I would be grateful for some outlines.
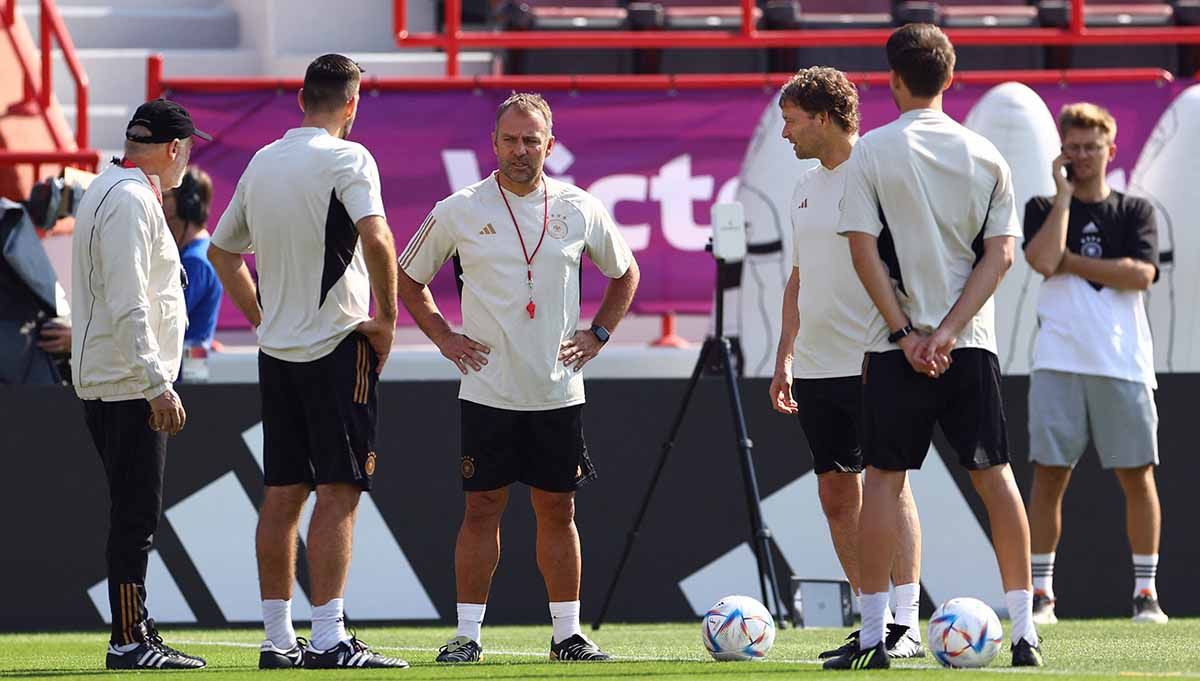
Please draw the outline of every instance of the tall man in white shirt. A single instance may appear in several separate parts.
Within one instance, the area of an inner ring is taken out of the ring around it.
[[[345,631],[342,598],[350,562],[355,512],[362,491],[368,491],[379,460],[375,448],[378,378],[392,345],[397,312],[395,254],[392,233],[385,219],[377,165],[367,148],[347,140],[359,106],[360,66],[342,55],[327,54],[309,64],[297,102],[305,115],[300,125],[257,152],[240,179],[232,199],[213,234],[209,257],[229,296],[258,331],[266,490],[255,537],[266,639],[260,649],[259,668],[407,668],[406,661],[379,655]],[[291,619],[291,592],[295,579],[296,541],[302,507],[315,487],[316,501],[306,543],[313,609],[311,638],[306,647],[298,640]],[[255,253],[259,282],[253,281],[241,254]],[[377,310],[373,319],[368,306],[373,292]]]
[[[1025,207],[1025,255],[1033,268],[1047,278],[1039,291],[1038,310],[1039,325],[1029,391],[1030,456],[1035,468],[1030,503],[1035,598],[1034,617],[1040,623],[1056,623],[1053,577],[1055,552],[1061,533],[1061,503],[1074,466],[1086,448],[1090,436],[1104,468],[1113,470],[1125,495],[1128,536],[1134,569],[1133,622],[1166,623],[1168,618],[1159,605],[1156,587],[1161,517],[1154,470],[1158,463],[1157,412],[1153,392],[1157,385],[1153,360],[1153,343],[1143,295],[1158,277],[1158,241],[1153,208],[1147,200],[1111,190],[1106,181],[1107,165],[1115,153],[1116,123],[1108,110],[1083,102],[1064,106],[1059,118],[1063,153],[1051,164],[1057,192],[1054,197],[1033,197]],[[1068,181],[1064,167],[1071,167],[1073,177]]]
[[[553,626],[550,659],[574,661],[605,661],[609,656],[583,636],[579,621],[581,554],[574,518],[574,490],[596,476],[583,436],[582,413],[585,396],[581,369],[601,350],[632,302],[640,270],[622,235],[599,200],[574,186],[545,177],[542,165],[554,146],[552,111],[539,94],[514,94],[499,106],[493,138],[499,170],[438,203],[400,256],[400,298],[421,329],[463,375],[460,391],[462,442],[460,470],[467,503],[455,550],[458,632],[441,650],[437,660],[446,663],[476,662],[482,657],[481,628],[492,577],[500,556],[499,526],[511,483],[526,483],[537,520],[537,562],[546,584]],[[461,259],[463,333],[455,333],[441,315],[426,285],[455,251]],[[611,280],[589,329],[578,330],[581,258],[585,255]]]
[[[794,266],[784,290],[781,331],[770,395],[773,408],[781,413],[797,415],[812,453],[820,500],[828,522],[835,551],[856,596],[860,593],[857,560],[857,540],[861,494],[862,452],[858,442],[863,347],[873,307],[854,271],[845,238],[838,234],[839,204],[844,191],[846,165],[858,136],[858,91],[842,72],[825,66],[800,70],[782,89],[780,99],[784,138],[791,143],[798,159],[818,159],[820,164],[804,172],[797,181],[791,203]],[[888,621],[887,650],[891,657],[924,657],[918,621],[920,545],[919,520],[909,486],[905,483],[900,502],[900,535],[892,572],[897,598],[895,623]],[[821,653],[822,658],[841,656],[858,648],[857,630],[839,648]]]
[[[863,367],[863,451],[866,467],[859,537],[863,624],[859,651],[826,662],[831,670],[890,667],[883,641],[888,579],[896,544],[899,498],[909,469],[919,469],[930,447],[935,424],[939,424],[960,464],[967,469],[986,509],[1010,615],[1013,666],[1041,666],[1038,636],[1033,626],[1028,521],[1010,466],[994,330],[993,292],[1011,264],[1019,231],[1009,166],[991,143],[955,122],[941,111],[942,94],[952,81],[955,50],[941,30],[929,24],[910,24],[894,31],[887,44],[891,90],[902,114],[896,121],[866,134],[852,150],[839,229],[848,236],[853,264],[875,307]]]
[[[180,367],[186,318],[180,256],[162,210],[162,191],[178,187],[185,172],[194,138],[212,139],[196,129],[187,111],[177,104],[160,98],[139,106],[127,127],[124,157],[97,176],[79,204],[73,238],[72,345],[71,364],[75,390],[83,405],[89,431],[103,463],[110,498],[109,531],[106,555],[112,633],[105,661],[108,669],[188,669],[205,667],[205,661],[165,646],[147,610],[145,582],[148,560],[161,513],[167,440],[185,426],[187,412],[172,386]]]

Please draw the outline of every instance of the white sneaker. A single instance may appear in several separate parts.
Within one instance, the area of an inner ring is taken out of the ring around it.
[[[1145,591],[1143,591],[1134,598],[1133,605],[1134,614],[1132,618],[1132,622],[1141,623],[1166,624],[1169,620],[1168,616],[1163,612],[1156,597]]]
[[[1032,618],[1033,623],[1037,625],[1044,625],[1055,624],[1059,621],[1055,613],[1055,599],[1048,596],[1043,592],[1035,591],[1033,599]]]

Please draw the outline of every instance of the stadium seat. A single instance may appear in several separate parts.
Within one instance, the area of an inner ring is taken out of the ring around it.
[[[1147,0],[1126,0],[1119,2],[1104,0],[1089,0],[1085,6],[1085,24],[1090,27],[1113,27],[1166,26],[1174,23],[1174,10],[1172,5],[1164,2]],[[1039,21],[1043,26],[1058,27],[1067,27],[1070,21],[1070,0],[1042,0],[1037,7]]]
[[[982,3],[977,0],[941,0],[942,26],[954,28],[960,27],[981,28],[1019,28],[1036,26],[1038,22],[1037,8],[1030,5],[1023,0],[992,0]]]

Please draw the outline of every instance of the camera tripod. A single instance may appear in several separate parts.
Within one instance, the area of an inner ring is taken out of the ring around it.
[[[719,284],[716,297],[715,334],[704,341],[679,408],[666,439],[648,488],[637,513],[598,616],[592,625],[593,630],[599,629],[605,618],[623,571],[642,526],[649,506],[677,437],[696,387],[708,367],[723,376],[728,393],[750,522],[750,543],[755,555],[763,605],[772,611],[777,625],[785,627],[785,613],[791,618],[790,606],[782,599],[771,551],[771,533],[764,523],[756,474],[751,452],[753,444],[748,434],[734,365],[731,339],[724,335],[724,293]],[[722,282],[725,261],[717,259],[717,280]]]

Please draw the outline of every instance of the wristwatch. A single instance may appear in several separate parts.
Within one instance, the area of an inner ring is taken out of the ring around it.
[[[610,337],[610,332],[605,327],[595,324],[590,327],[590,331],[594,334],[601,344],[607,343]]]
[[[888,342],[894,344],[899,342],[903,338],[912,333],[914,330],[911,323],[906,323],[904,327],[890,334],[887,338]]]

